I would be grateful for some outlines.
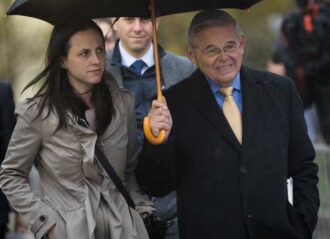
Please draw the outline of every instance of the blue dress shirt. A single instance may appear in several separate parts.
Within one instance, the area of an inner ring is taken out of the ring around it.
[[[241,113],[242,111],[242,98],[241,85],[240,74],[237,74],[231,85],[233,86],[233,97],[240,111]],[[219,89],[222,87],[216,83],[207,77],[206,76],[207,81],[214,96],[219,106],[219,107],[223,108],[223,106],[225,98],[219,91]]]

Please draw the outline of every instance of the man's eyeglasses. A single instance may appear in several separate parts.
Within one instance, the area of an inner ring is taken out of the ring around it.
[[[237,44],[229,44],[222,48],[223,49],[216,47],[210,47],[203,50],[201,49],[197,46],[197,47],[205,56],[209,58],[219,55],[220,53],[227,54],[234,53],[239,49],[239,45]]]

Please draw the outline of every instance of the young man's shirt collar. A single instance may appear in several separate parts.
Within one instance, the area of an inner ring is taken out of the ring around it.
[[[119,41],[119,48],[121,55],[121,64],[125,66],[129,67],[137,60],[143,60],[145,64],[146,64],[148,68],[154,65],[153,46],[152,42],[148,50],[143,57],[139,58],[136,58],[128,53],[123,47],[121,41]]]

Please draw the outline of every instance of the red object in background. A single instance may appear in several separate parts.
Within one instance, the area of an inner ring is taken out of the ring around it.
[[[304,18],[304,27],[307,32],[311,33],[313,31],[313,27],[312,16],[310,15],[305,15]]]
[[[304,15],[304,27],[307,32],[310,33],[312,32],[314,28],[313,27],[313,17],[317,16],[319,13],[320,8],[320,4],[316,3],[315,4],[313,0],[310,0],[307,8],[309,12]]]

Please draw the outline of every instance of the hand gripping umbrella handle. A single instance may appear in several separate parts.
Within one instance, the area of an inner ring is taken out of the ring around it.
[[[165,134],[166,134],[165,130],[161,130],[158,136],[159,137],[155,137],[152,132],[150,126],[150,120],[149,116],[148,116],[144,118],[143,126],[144,130],[144,132],[145,136],[150,143],[156,145],[162,144],[164,142],[165,138]]]
[[[157,94],[157,100],[159,101],[163,101],[162,91],[161,90],[160,69],[158,50],[158,42],[157,35],[156,22],[155,9],[155,5],[154,0],[150,0],[150,6],[152,23],[153,33],[154,52],[155,68],[156,72]],[[165,139],[165,134],[166,134],[165,130],[161,130],[157,138],[152,133],[150,126],[150,120],[149,116],[145,116],[143,124],[144,132],[146,138],[151,144],[158,145],[163,143]]]

